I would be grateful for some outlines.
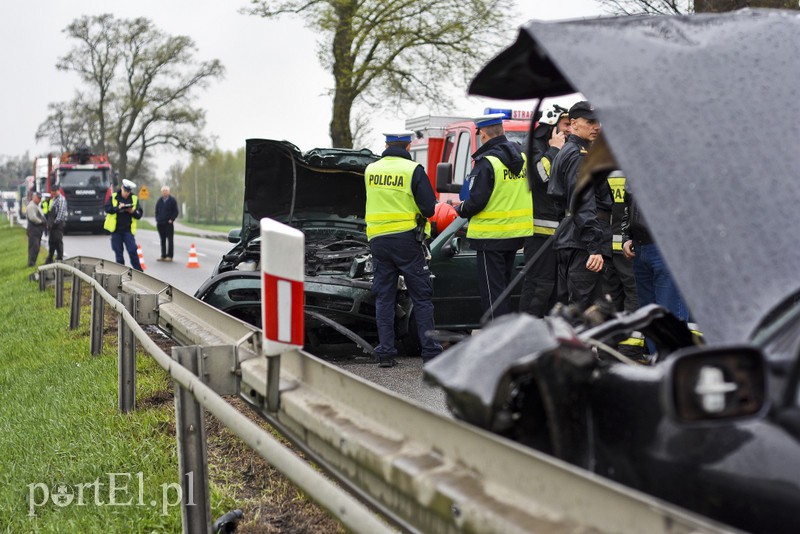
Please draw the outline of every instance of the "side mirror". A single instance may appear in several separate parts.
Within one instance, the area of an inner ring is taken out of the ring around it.
[[[449,241],[442,246],[442,250],[444,254],[450,257],[453,257],[460,253],[461,249],[461,237],[452,237]]]
[[[666,368],[662,389],[662,396],[665,412],[676,422],[689,425],[723,423],[758,417],[766,411],[768,402],[766,364],[762,353],[752,346],[732,346],[709,348],[688,348],[673,354],[664,364]]]
[[[451,163],[447,162],[442,162],[437,165],[436,176],[436,191],[440,193],[459,193],[461,188],[458,184],[453,184],[453,167]]]
[[[230,231],[227,238],[227,240],[231,243],[238,243],[240,240],[241,229],[240,228],[236,228],[231,230]]]

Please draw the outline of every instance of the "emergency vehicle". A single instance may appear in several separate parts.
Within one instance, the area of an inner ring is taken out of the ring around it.
[[[437,116],[428,115],[406,120],[405,128],[416,133],[416,138],[412,142],[410,148],[412,159],[422,164],[440,201],[456,204],[460,201],[458,194],[472,168],[471,155],[482,145],[474,122],[469,117]],[[504,113],[507,117],[502,121],[506,136],[512,142],[518,143],[523,150],[530,126],[532,111],[486,108],[483,114]],[[437,176],[437,168],[440,163],[449,163],[452,171],[449,175]]]
[[[67,202],[68,213],[65,231],[81,231],[102,232],[105,218],[104,204],[113,192],[113,182],[112,169],[106,154],[92,154],[87,147],[82,146],[72,152],[65,152],[56,160],[50,155],[46,158],[37,158],[34,169],[38,187],[41,192],[51,192],[55,189],[60,189]],[[41,160],[46,160],[47,172],[43,173],[45,162]]]

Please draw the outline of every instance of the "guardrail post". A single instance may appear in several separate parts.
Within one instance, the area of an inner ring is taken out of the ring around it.
[[[207,461],[206,434],[203,407],[197,401],[191,391],[184,388],[176,381],[175,387],[176,435],[178,444],[179,472],[182,490],[182,529],[184,533],[193,534],[203,532],[211,534],[211,521]],[[188,346],[184,347],[172,347],[172,358],[197,376],[200,371],[202,353],[199,346]]]
[[[118,388],[119,410],[126,414],[135,409],[136,391],[136,371],[135,336],[133,331],[125,322],[121,312],[118,318]],[[135,317],[135,298],[134,294],[119,293],[117,299],[131,315]]]
[[[73,275],[72,279],[70,313],[70,323],[69,328],[73,330],[78,328],[80,324],[81,293],[82,281],[80,277]]]
[[[101,354],[103,350],[103,346],[104,338],[103,334],[104,330],[104,306],[105,302],[97,290],[93,288],[91,296],[91,311],[90,334],[90,349],[91,355],[95,356]],[[100,273],[95,273],[93,277],[97,281],[102,284],[102,279],[103,275]]]
[[[305,258],[304,235],[301,231],[268,218],[264,218],[260,220],[261,240],[262,302],[262,321],[264,336],[261,352],[267,357],[267,388],[266,395],[267,409],[271,412],[275,412],[279,409],[280,353],[295,348],[302,348],[304,335],[304,266]]]
[[[47,275],[49,271],[47,270],[39,270],[38,273],[39,290],[43,293],[46,289],[47,285]]]
[[[64,303],[64,272],[59,268],[55,268],[55,307],[59,308],[63,307]]]

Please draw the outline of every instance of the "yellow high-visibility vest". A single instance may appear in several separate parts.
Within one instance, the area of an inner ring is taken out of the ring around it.
[[[413,195],[411,183],[414,172],[419,163],[401,157],[387,156],[367,167],[364,174],[366,193],[366,210],[367,236],[368,240],[378,236],[400,233],[414,229],[416,225],[416,217],[420,212]],[[426,235],[429,235],[429,225],[426,223]]]
[[[117,222],[117,213],[107,213],[104,225],[104,229],[112,233],[115,231]],[[137,221],[135,218],[131,217],[131,233],[136,234]],[[131,197],[133,204],[134,212],[138,206],[138,197],[132,193]],[[112,206],[116,207],[119,203],[117,199],[117,195],[116,193],[112,195]]]
[[[527,179],[527,157],[523,154],[524,165],[519,174],[514,174],[495,156],[485,157],[491,164],[495,174],[494,188],[487,204],[482,210],[471,218],[467,232],[467,237],[481,239],[498,239],[533,236],[533,207]]]

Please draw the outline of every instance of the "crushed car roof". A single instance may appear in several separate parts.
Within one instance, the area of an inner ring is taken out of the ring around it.
[[[471,83],[470,93],[506,99],[541,98],[581,91],[596,107],[611,149],[624,172],[691,311],[710,343],[744,341],[774,307],[789,300],[800,288],[800,149],[800,16],[797,12],[766,9],[682,16],[640,16],[557,22],[532,21],[520,31],[517,41],[488,64]]]
[[[358,150],[344,149],[314,149],[302,154],[297,146],[285,141],[258,139],[247,139],[246,144],[245,196],[248,213],[256,220],[266,217],[284,219],[300,212],[314,212],[331,213],[344,217],[355,217],[363,219],[366,199],[363,174],[365,167],[380,158],[367,149]]]

